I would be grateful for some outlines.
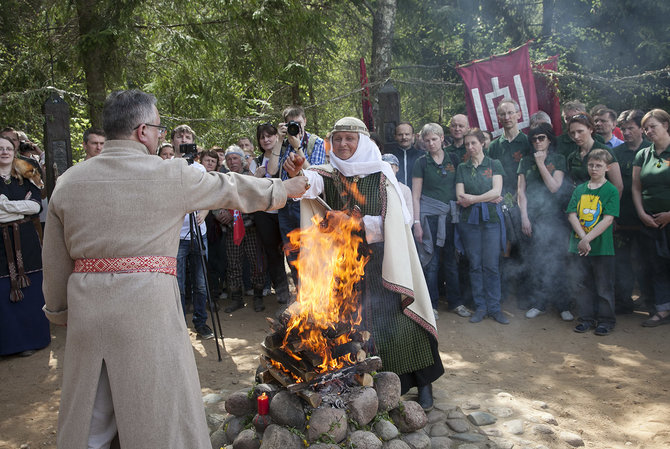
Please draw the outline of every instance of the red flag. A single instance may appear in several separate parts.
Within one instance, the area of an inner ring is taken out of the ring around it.
[[[363,120],[367,127],[370,132],[374,132],[374,121],[372,111],[372,107],[370,99],[370,93],[369,84],[366,72],[366,67],[365,63],[364,58],[360,58],[360,79],[362,91],[362,104]]]
[[[538,104],[538,109],[548,113],[552,121],[552,124],[555,135],[561,135],[562,131],[562,120],[558,92],[558,79],[554,73],[558,71],[558,54],[543,61],[533,62],[534,74]]]
[[[461,66],[456,69],[464,81],[465,85],[467,113],[470,126],[491,131],[494,137],[499,136],[503,131],[498,122],[496,111],[497,106],[503,98],[512,98],[519,103],[521,114],[519,129],[528,128],[530,115],[537,111],[537,99],[534,80],[530,64],[528,45],[524,45],[503,55],[497,55],[485,60],[476,61],[466,66]]]
[[[233,215],[233,241],[236,246],[240,245],[245,236],[245,229],[243,219],[241,214],[239,210],[230,210]]]

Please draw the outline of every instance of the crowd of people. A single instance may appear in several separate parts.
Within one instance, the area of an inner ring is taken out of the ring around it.
[[[412,230],[436,318],[442,301],[446,300],[449,310],[476,323],[488,316],[503,324],[510,322],[501,306],[512,297],[529,319],[554,309],[564,321],[590,322],[601,336],[613,331],[616,314],[638,310],[650,313],[642,326],[653,327],[670,322],[670,287],[666,222],[670,221],[668,114],[661,110],[627,110],[619,114],[601,104],[590,110],[576,100],[563,105],[564,134],[556,136],[549,116],[541,111],[533,115],[526,133],[519,129],[520,110],[515,100],[505,99],[496,106],[500,135],[470,127],[466,114],[453,115],[447,127],[427,122],[417,134],[409,121],[397,124],[394,142],[384,144],[373,132],[370,137],[393,170],[412,221]],[[291,301],[290,284],[298,285],[297,271],[291,263],[297,256],[295,249],[288,251],[288,233],[300,227],[300,200],[295,198],[278,211],[202,210],[185,216],[180,233],[177,274],[183,309],[193,314],[193,327],[202,339],[214,337],[208,323],[206,277],[213,299],[228,300],[223,307],[228,314],[246,306],[245,296],[251,296],[255,312],[263,312],[265,297],[274,291],[279,304]],[[39,317],[41,259],[38,251],[42,231],[36,216],[46,205],[35,182],[24,178],[12,160],[28,161],[36,168],[44,165],[44,153],[23,133],[7,127],[0,134],[0,158],[8,160],[6,182],[0,185],[0,222],[4,239],[2,268],[12,300],[3,302],[3,333],[30,336],[26,342],[7,337],[0,338],[0,354],[30,354],[49,343],[46,321]],[[330,143],[306,131],[306,113],[298,106],[284,109],[281,124],[264,123],[257,126],[255,140],[244,136],[228,147],[201,148],[193,128],[180,124],[168,134],[162,127],[157,155],[166,160],[183,157],[203,172],[236,173],[252,177],[288,179],[295,168],[293,153],[303,159],[302,169],[328,163]],[[579,185],[594,185],[590,159],[596,150],[604,150],[609,156],[598,160],[605,165],[606,190],[613,186],[618,193],[607,205],[590,187],[585,194]],[[103,129],[91,128],[83,134],[85,161],[101,154],[106,138]],[[598,241],[587,251],[580,251],[578,244],[582,239]],[[590,306],[580,303],[587,296]]]
[[[422,408],[432,409],[432,383],[444,372],[437,346],[437,321],[442,299],[449,310],[475,324],[489,317],[502,325],[510,322],[505,309],[513,298],[529,320],[554,309],[564,321],[579,320],[573,330],[605,336],[614,330],[617,313],[648,312],[641,326],[652,327],[670,323],[670,114],[660,109],[616,112],[600,104],[587,113],[585,105],[574,100],[563,105],[564,134],[556,136],[549,116],[541,111],[531,116],[528,132],[519,129],[520,105],[506,98],[497,105],[498,132],[493,133],[470,127],[467,115],[456,114],[445,129],[439,123],[426,123],[417,134],[408,121],[397,124],[394,142],[385,142],[353,116],[337,121],[325,140],[308,132],[305,110],[294,105],[283,110],[281,123],[257,125],[255,140],[244,136],[228,147],[202,147],[194,130],[184,123],[169,131],[161,125],[155,98],[138,90],[112,93],[105,104],[103,129],[91,128],[83,134],[85,161],[61,174],[49,203],[46,229],[39,218],[46,206],[39,174],[44,168],[44,153],[22,133],[7,127],[0,132],[0,291],[0,355],[28,356],[50,343],[49,322],[69,325],[58,443],[71,448],[89,444],[105,447],[114,435],[152,423],[152,404],[139,406],[136,401],[156,399],[147,385],[145,393],[134,398],[126,387],[113,394],[110,386],[159,383],[167,388],[188,379],[170,398],[176,411],[187,396],[188,414],[168,416],[161,425],[183,430],[184,444],[206,438],[194,361],[186,337],[185,317],[191,311],[193,328],[201,340],[215,337],[207,323],[209,307],[219,298],[226,313],[236,313],[251,296],[254,311],[263,312],[269,292],[283,305],[295,299],[289,287],[301,288],[294,261],[300,249],[290,245],[288,235],[315,214],[347,213],[361,217],[368,260],[361,290],[363,322],[386,369],[399,373],[403,392],[416,385]],[[159,350],[167,340],[181,354],[178,370],[164,364]],[[131,225],[140,212],[159,225],[140,231]],[[155,335],[142,331],[149,316],[163,323]],[[105,320],[117,323],[119,310],[133,314],[119,328],[106,326]],[[137,345],[133,361],[117,350],[130,344]],[[132,196],[148,187],[163,198]],[[104,202],[107,206],[92,218],[89,212]],[[188,425],[183,416],[194,417],[198,426]],[[131,410],[149,413],[133,420]]]

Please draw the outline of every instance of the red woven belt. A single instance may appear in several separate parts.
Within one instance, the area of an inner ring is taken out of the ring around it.
[[[139,256],[137,257],[110,258],[80,259],[75,260],[74,272],[85,273],[125,273],[148,272],[158,272],[176,276],[176,269],[177,263],[175,257],[159,256]]]

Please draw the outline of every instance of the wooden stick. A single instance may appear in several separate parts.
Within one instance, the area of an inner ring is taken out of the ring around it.
[[[354,374],[367,373],[378,370],[382,367],[382,362],[380,358],[376,356],[367,359],[352,366],[344,368],[334,372],[325,374],[315,378],[312,380],[307,382],[297,383],[286,386],[289,391],[296,392],[332,381],[344,377]]]

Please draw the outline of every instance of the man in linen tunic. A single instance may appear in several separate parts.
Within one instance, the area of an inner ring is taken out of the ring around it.
[[[202,173],[181,159],[165,161],[155,155],[159,135],[166,131],[160,124],[155,97],[139,91],[123,91],[110,94],[103,111],[104,128],[109,138],[99,156],[74,166],[60,177],[50,202],[43,249],[45,312],[53,323],[68,326],[59,419],[58,447],[62,449],[87,449],[94,407],[98,410],[97,390],[107,379],[120,445],[125,449],[169,448],[210,449],[210,444],[196,366],[182,310],[176,276],[159,272],[73,272],[75,260],[147,256],[176,256],[183,216],[195,210],[237,209],[247,212],[276,209],[284,205],[288,194],[295,197],[305,191],[305,177],[297,195],[294,191],[297,184],[275,180],[217,173]],[[109,447],[108,441],[98,447]]]

